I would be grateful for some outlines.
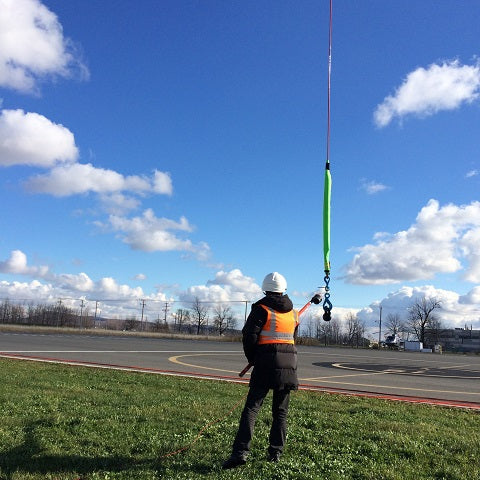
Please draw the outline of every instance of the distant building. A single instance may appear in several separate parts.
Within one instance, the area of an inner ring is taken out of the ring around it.
[[[444,351],[463,352],[480,352],[480,330],[474,330],[471,328],[466,327],[464,328],[445,329],[435,330],[426,330],[425,335],[425,344],[432,348],[436,345],[441,345]]]

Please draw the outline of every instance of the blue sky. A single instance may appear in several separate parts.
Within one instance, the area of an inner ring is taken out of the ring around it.
[[[259,297],[262,278],[270,271],[279,271],[288,279],[288,292],[300,307],[323,281],[322,234],[323,175],[326,152],[328,22],[329,0],[305,1],[164,0],[121,1],[0,0],[0,155],[2,223],[0,234],[0,298],[51,301],[64,298],[106,301],[103,305],[137,305],[142,297],[152,304],[198,298],[215,301],[251,301]],[[352,310],[373,326],[380,305],[388,312],[401,312],[417,297],[434,296],[443,302],[442,318],[451,326],[480,325],[480,119],[479,2],[381,0],[333,1],[333,28],[330,160],[333,180],[332,204],[331,283],[334,315],[341,319]]]

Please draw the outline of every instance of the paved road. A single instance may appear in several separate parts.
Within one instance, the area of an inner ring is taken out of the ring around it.
[[[302,384],[320,388],[403,396],[419,397],[461,402],[471,402],[480,406],[480,356],[470,355],[436,354],[299,346],[299,377]],[[238,373],[246,364],[241,344],[209,341],[193,341],[130,337],[14,333],[0,333],[0,351],[5,355],[18,355],[39,358],[138,368],[153,371],[178,372],[238,378]]]

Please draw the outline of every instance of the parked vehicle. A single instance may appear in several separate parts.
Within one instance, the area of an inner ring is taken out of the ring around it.
[[[400,344],[401,340],[399,336],[397,335],[387,335],[385,339],[385,345],[387,348],[394,349],[399,349]]]

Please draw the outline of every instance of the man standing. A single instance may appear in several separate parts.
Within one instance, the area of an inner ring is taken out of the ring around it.
[[[273,390],[272,409],[273,419],[269,437],[268,460],[277,463],[284,447],[287,428],[287,420],[290,392],[298,388],[297,369],[297,353],[294,343],[298,326],[298,312],[293,309],[292,301],[285,293],[287,286],[286,279],[276,271],[267,275],[263,281],[262,286],[265,296],[253,305],[242,332],[243,336],[243,349],[249,363],[254,366],[251,376],[249,391],[241,417],[237,434],[233,444],[232,455],[223,464],[224,470],[246,464],[257,415],[269,390]]]

